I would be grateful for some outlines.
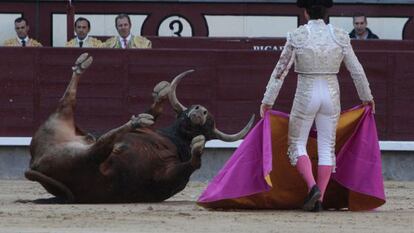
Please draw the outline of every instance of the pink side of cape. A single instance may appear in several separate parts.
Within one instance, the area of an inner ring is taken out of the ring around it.
[[[281,116],[287,118],[288,114],[276,111],[268,111],[264,119],[261,119],[246,137],[231,157],[217,175],[211,182],[199,198],[198,202],[203,202],[205,203],[248,196],[254,194],[267,191],[271,188],[264,179],[272,171],[272,146],[271,139],[270,114]],[[379,198],[385,200],[381,163],[381,156],[379,146],[375,121],[370,108],[366,106],[365,111],[354,132],[341,149],[337,156],[337,166],[336,173],[332,176],[335,180],[350,190]]]

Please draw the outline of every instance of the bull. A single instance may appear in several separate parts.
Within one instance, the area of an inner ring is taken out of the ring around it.
[[[74,116],[77,86],[80,78],[85,71],[92,63],[92,57],[85,53],[76,60],[71,79],[56,109],[39,128],[31,139],[30,150],[31,158],[29,168],[24,174],[27,179],[38,182],[50,193],[60,200],[69,203],[117,203],[140,202],[159,202],[167,199],[184,189],[189,181],[190,175],[201,166],[201,157],[206,141],[213,139],[219,139],[230,142],[243,138],[252,126],[254,119],[254,115],[243,129],[238,133],[231,135],[225,134],[216,128],[214,118],[204,106],[196,105],[187,108],[179,102],[176,96],[176,88],[181,79],[192,70],[184,72],[173,79],[171,83],[163,81],[155,85],[153,93],[153,102],[148,111],[137,116],[132,116],[130,120],[121,126],[111,130],[96,138],[81,130],[75,123]],[[161,113],[163,104],[168,100],[177,114],[176,120],[169,126],[165,128],[154,130],[150,127]]]

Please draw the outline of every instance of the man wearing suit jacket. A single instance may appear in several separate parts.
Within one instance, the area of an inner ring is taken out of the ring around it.
[[[22,47],[39,47],[43,46],[37,41],[31,38],[29,38],[28,33],[30,28],[27,19],[26,19],[22,17],[18,17],[20,18],[15,19],[14,26],[15,24],[15,29],[17,36],[14,38],[9,39],[4,42],[3,46]]]
[[[131,22],[130,17],[126,14],[121,14],[116,17],[115,21],[115,25],[119,35],[110,38],[105,42],[104,47],[109,48],[120,48],[124,49],[131,48],[151,48],[152,46],[151,41],[144,37],[140,36],[135,36],[130,33],[131,27]]]
[[[76,37],[72,39],[66,43],[66,47],[78,47],[83,48],[81,47],[90,48],[95,48],[102,47],[103,43],[99,40],[95,38],[88,35],[90,31],[90,22],[87,18],[79,17],[75,22],[75,29]]]

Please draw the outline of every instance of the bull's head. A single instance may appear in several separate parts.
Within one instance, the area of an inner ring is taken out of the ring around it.
[[[212,129],[210,135],[208,139],[219,139],[224,141],[231,142],[236,141],[243,138],[247,133],[250,129],[254,121],[255,117],[253,114],[247,125],[239,132],[235,134],[227,134],[222,132],[215,127],[214,119],[213,118],[206,108],[200,105],[193,105],[189,108],[186,107],[179,102],[176,96],[176,89],[178,84],[185,75],[194,71],[195,70],[189,70],[182,73],[175,77],[171,84],[171,90],[169,93],[169,100],[172,106],[178,115],[185,114],[187,118],[192,122],[190,123],[196,127],[200,127],[205,128],[204,125],[208,128]],[[211,127],[207,126],[211,124]]]

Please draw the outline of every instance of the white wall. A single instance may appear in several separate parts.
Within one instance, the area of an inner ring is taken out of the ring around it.
[[[20,14],[0,14],[0,45],[2,45],[3,44],[5,40],[15,37],[16,35],[14,27],[14,20],[17,18],[23,16]]]
[[[296,28],[298,23],[298,20],[296,16],[225,16],[205,15],[206,20],[208,25],[209,35],[211,37],[286,37],[287,32]]]

